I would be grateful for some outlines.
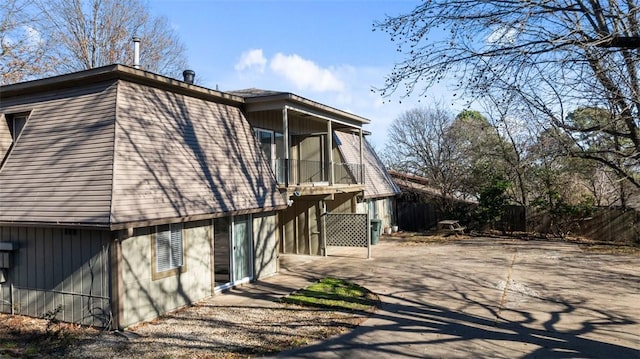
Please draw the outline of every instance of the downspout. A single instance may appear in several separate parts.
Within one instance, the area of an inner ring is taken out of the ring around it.
[[[129,230],[122,230],[117,232],[116,236],[111,243],[111,256],[110,260],[111,264],[111,309],[113,320],[112,319],[111,329],[118,330],[123,330],[123,314],[124,316],[123,300],[122,296],[124,295],[122,277],[122,250],[121,243]]]

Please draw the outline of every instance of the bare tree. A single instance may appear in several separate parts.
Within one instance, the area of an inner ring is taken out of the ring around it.
[[[460,91],[477,99],[492,91],[496,98],[515,99],[522,111],[529,111],[544,128],[553,127],[566,136],[564,151],[568,154],[604,164],[635,187],[640,189],[640,83],[638,75],[640,61],[640,9],[634,0],[615,1],[579,0],[512,1],[508,0],[432,0],[423,2],[409,14],[391,17],[374,24],[374,29],[385,30],[398,45],[398,50],[406,56],[388,77],[380,93],[387,95],[404,86],[407,95],[415,92],[420,93],[447,76],[455,77]],[[587,127],[568,120],[566,114],[577,107],[605,107],[613,115],[608,122]],[[584,141],[605,132],[624,140],[621,146],[595,149],[583,146]]]
[[[524,206],[529,204],[531,188],[532,164],[536,161],[535,154],[529,149],[536,144],[538,135],[540,130],[530,118],[528,111],[520,112],[517,106],[511,106],[512,99],[506,98],[496,98],[488,92],[480,102],[490,123],[496,132],[502,139],[501,145],[489,150],[497,150],[493,155],[499,157],[505,167],[505,178],[514,184],[508,189],[513,201]]]
[[[440,107],[432,108],[418,108],[407,111],[394,120],[389,130],[389,141],[385,149],[383,157],[387,159],[387,165],[392,169],[417,175],[426,178],[430,186],[437,190],[443,203],[440,203],[441,210],[447,211],[451,209],[453,199],[461,185],[462,172],[461,161],[458,157],[459,153],[456,148],[456,141],[450,138],[450,128],[454,118],[452,114]]]
[[[35,15],[29,8],[30,2],[26,0],[2,0],[0,4],[0,85],[19,81],[30,78],[35,74],[43,73],[49,70],[54,63],[46,59],[46,43],[41,37],[36,26]]]
[[[42,31],[54,45],[51,49],[56,58],[63,59],[55,71],[61,73],[82,70],[117,63],[133,65],[133,51],[132,38],[136,36],[142,39],[141,54],[141,67],[146,70],[176,78],[186,67],[185,48],[165,17],[153,17],[145,3],[138,0],[39,0],[39,8],[44,16]]]

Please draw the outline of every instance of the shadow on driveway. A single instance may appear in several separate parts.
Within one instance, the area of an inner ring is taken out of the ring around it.
[[[317,344],[282,353],[278,357],[341,358],[424,357],[585,358],[640,358],[640,278],[637,271],[640,266],[640,257],[584,254],[576,245],[566,243],[485,239],[475,239],[436,245],[406,245],[385,241],[374,248],[374,260],[343,257],[320,258],[302,263],[295,257],[283,257],[283,272],[306,277],[332,275],[348,279],[375,291],[383,303],[377,312],[354,331]]]

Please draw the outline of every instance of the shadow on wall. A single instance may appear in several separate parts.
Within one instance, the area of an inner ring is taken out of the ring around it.
[[[116,181],[116,219],[131,217],[142,220],[152,216],[167,218],[209,213],[221,213],[283,205],[284,199],[277,189],[274,175],[265,160],[248,123],[238,108],[197,99],[153,89],[147,89],[142,97],[128,84],[123,84],[123,91],[130,99],[122,105],[117,126],[117,135],[119,142],[116,154],[117,177],[124,180],[120,185]],[[117,204],[130,204],[125,209]]]

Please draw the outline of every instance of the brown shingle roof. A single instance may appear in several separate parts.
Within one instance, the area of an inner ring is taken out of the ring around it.
[[[363,163],[365,167],[365,187],[364,198],[376,198],[394,196],[400,193],[400,191],[388,174],[384,166],[369,143],[364,138],[363,149]],[[360,155],[359,136],[356,134],[337,131],[335,133],[338,140],[338,147],[347,163],[360,163]]]
[[[115,66],[108,75],[103,71],[88,71],[86,76],[75,76],[73,85],[64,90],[50,91],[55,84],[48,78],[45,86],[37,82],[31,87],[21,84],[9,88],[15,95],[0,102],[0,114],[31,111],[31,115],[21,136],[0,172],[0,223],[31,223],[109,227],[113,229],[140,224],[195,219],[234,213],[256,212],[285,207],[286,203],[251,131],[250,126],[239,107],[241,103],[225,95],[178,84],[174,87],[173,80],[158,81],[141,71]]]

